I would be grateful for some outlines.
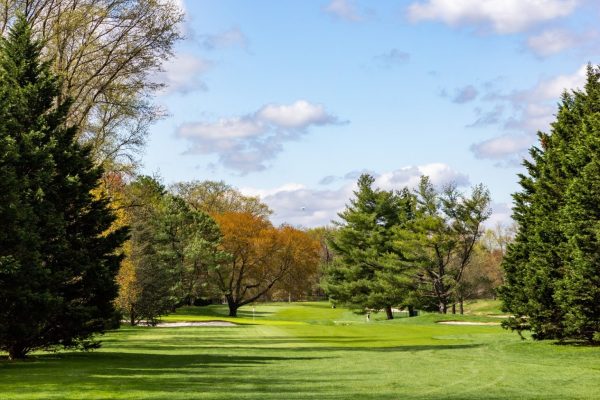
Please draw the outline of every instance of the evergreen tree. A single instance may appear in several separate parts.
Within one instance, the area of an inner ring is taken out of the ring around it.
[[[448,185],[442,190],[437,190],[427,176],[423,176],[415,192],[416,205],[414,217],[403,227],[395,229],[396,239],[395,244],[404,254],[407,264],[418,268],[418,283],[415,295],[423,308],[437,309],[441,313],[446,313],[450,304],[455,314],[455,305],[458,301],[462,313],[464,300],[463,277],[470,262],[474,247],[483,233],[482,224],[490,215],[490,198],[488,190],[481,184],[473,187],[470,197],[460,193],[454,185]]]
[[[500,291],[506,310],[514,315],[504,326],[518,331],[531,329],[535,339],[564,339],[568,338],[593,340],[600,330],[600,271],[598,267],[600,248],[597,235],[600,227],[600,217],[598,183],[598,168],[600,120],[600,75],[598,70],[589,65],[585,90],[563,94],[556,120],[551,126],[550,134],[538,133],[540,146],[530,149],[531,160],[524,162],[528,173],[520,176],[521,192],[514,194],[515,204],[513,218],[518,223],[519,230],[514,243],[510,245],[503,265],[506,277],[505,283]]]
[[[369,309],[385,309],[388,319],[393,318],[392,307],[406,304],[412,280],[409,267],[402,263],[402,254],[394,247],[393,228],[404,224],[411,216],[411,197],[408,192],[396,193],[373,189],[374,178],[365,174],[358,179],[358,190],[354,192],[355,198],[350,200],[350,204],[339,216],[343,221],[331,241],[331,247],[338,257],[334,261],[327,269],[324,284],[325,290],[333,301],[341,303],[363,312]]]
[[[107,207],[107,198],[95,198],[90,192],[98,186],[103,171],[92,164],[89,148],[82,148],[75,140],[77,127],[67,127],[65,123],[69,102],[58,103],[58,80],[50,73],[49,64],[40,61],[41,44],[33,39],[31,30],[24,17],[18,17],[7,38],[2,40],[0,48],[0,186],[0,220],[3,229],[0,235],[0,349],[7,351],[11,359],[22,358],[31,350],[57,347],[92,347],[97,345],[91,336],[115,325],[118,320],[112,303],[117,291],[115,279],[121,257],[115,253],[126,237],[125,229],[105,233],[115,219]]]

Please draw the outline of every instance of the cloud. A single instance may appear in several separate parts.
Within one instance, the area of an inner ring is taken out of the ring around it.
[[[248,44],[248,40],[244,33],[237,27],[233,27],[217,34],[209,35],[199,35],[198,40],[202,47],[207,50],[212,50],[238,46],[247,50]]]
[[[514,95],[525,100],[538,102],[540,101],[555,100],[559,98],[565,90],[570,90],[580,88],[585,84],[586,78],[587,65],[582,65],[575,73],[561,75],[548,79],[540,80],[533,88],[522,92],[518,92]]]
[[[472,101],[476,99],[479,93],[477,89],[472,85],[468,85],[464,87],[457,90],[452,100],[455,103],[459,104],[463,104]]]
[[[356,189],[357,171],[352,171],[344,176],[352,176],[356,179],[348,180],[340,187],[329,189],[313,189],[297,183],[291,183],[275,188],[267,190],[263,189],[245,188],[239,189],[246,195],[258,196],[275,211],[272,219],[275,224],[287,223],[294,225],[309,227],[328,225],[333,220],[337,220],[337,214],[343,210]],[[445,164],[439,163],[433,163],[420,166],[408,166],[392,171],[379,174],[371,174],[377,176],[374,186],[387,190],[399,190],[406,186],[413,188],[418,184],[420,176],[424,174],[429,175],[435,185],[443,185],[455,181],[459,186],[469,185],[468,177]]]
[[[413,188],[417,186],[421,176],[427,175],[435,186],[442,186],[450,183],[454,183],[458,186],[464,186],[469,184],[469,180],[468,176],[453,169],[445,163],[433,163],[420,166],[411,166],[405,167],[389,172],[383,174],[376,178],[375,185],[383,189],[390,190],[400,189],[404,187],[408,187]]]
[[[543,58],[551,56],[562,52],[566,50],[577,49],[586,54],[592,53],[593,54],[597,53],[598,47],[598,31],[590,29],[583,32],[575,32],[565,29],[556,28],[543,31],[528,38],[525,43],[526,47],[538,57]]]
[[[364,18],[356,9],[356,8],[352,2],[348,0],[332,0],[325,8],[324,6],[324,11],[336,18],[352,22],[358,22],[363,20]]]
[[[472,128],[498,124],[501,120],[504,113],[505,106],[498,104],[491,110],[484,112],[479,108],[475,109],[478,116],[477,120],[467,126],[468,128]]]
[[[502,160],[508,158],[517,156],[525,153],[535,140],[535,136],[522,134],[520,135],[514,135],[506,134],[501,136],[495,137],[473,145],[472,144],[471,149],[477,158],[484,159],[489,159]]]
[[[389,68],[400,65],[406,64],[410,59],[410,54],[401,50],[394,48],[387,52],[374,57],[376,64],[384,68]]]
[[[577,44],[578,39],[573,33],[563,29],[553,29],[544,31],[537,35],[532,36],[527,39],[527,45],[538,57],[545,57],[562,52],[562,51],[571,47]]]
[[[507,132],[472,145],[471,150],[477,158],[495,160],[498,166],[518,166],[527,155],[527,151],[537,140],[536,131],[546,131],[555,117],[556,103],[560,98],[564,90],[581,89],[585,85],[587,65],[583,65],[573,73],[560,75],[551,78],[541,79],[531,88],[506,94],[489,92],[483,98],[495,102],[494,108],[486,112],[480,111],[480,117],[470,127],[498,123]],[[510,111],[506,112],[507,107]],[[508,116],[504,117],[505,112]]]
[[[415,22],[431,20],[440,21],[450,26],[456,26],[471,25],[477,27],[489,27],[497,33],[506,34],[521,32],[536,24],[567,16],[573,12],[578,4],[579,0],[427,0],[411,4],[408,8],[407,12],[410,19]]]
[[[268,122],[276,126],[287,129],[304,129],[311,125],[323,125],[335,123],[337,118],[328,114],[322,105],[315,105],[303,100],[301,100],[289,105],[279,105],[271,104],[264,107],[257,113],[258,119]]]
[[[354,170],[347,173],[342,176],[338,176],[330,175],[326,176],[319,181],[319,185],[327,185],[331,184],[335,182],[344,181],[355,181],[363,174],[368,174],[376,178],[380,176],[379,174],[373,171],[365,169],[360,170]]]
[[[223,118],[213,121],[204,121],[181,124],[177,130],[177,136],[188,140],[192,144],[187,154],[216,154],[221,165],[243,174],[264,170],[267,166],[266,162],[275,158],[283,149],[283,144],[288,141],[295,140],[306,134],[310,127],[345,123],[326,111],[324,106],[303,100],[299,100],[289,105],[271,104],[266,105],[253,113],[242,116]]]
[[[154,76],[154,80],[159,83],[166,85],[160,93],[164,95],[174,93],[186,94],[193,91],[200,90],[207,90],[207,86],[201,78],[202,74],[208,71],[212,66],[212,62],[191,54],[181,54],[176,56],[168,62],[162,65],[163,69]]]

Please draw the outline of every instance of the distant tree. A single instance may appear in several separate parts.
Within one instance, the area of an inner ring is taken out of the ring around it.
[[[307,230],[307,234],[319,243],[320,247],[320,261],[314,278],[314,282],[312,282],[312,294],[320,298],[325,298],[326,296],[321,283],[324,282],[326,271],[332,264],[336,256],[334,251],[330,244],[334,237],[337,231],[336,227],[332,226],[326,226],[324,227],[318,227]]]
[[[318,244],[302,231],[286,226],[279,228],[274,228],[267,219],[247,212],[228,212],[214,216],[222,233],[222,250],[229,254],[229,258],[221,263],[210,271],[211,280],[228,302],[230,316],[237,316],[237,311],[241,306],[254,302],[269,291],[288,274],[298,269],[313,268],[318,262]]]
[[[112,303],[117,293],[115,278],[121,258],[116,251],[126,238],[126,229],[110,230],[115,218],[108,207],[106,198],[93,196],[92,192],[99,186],[102,170],[94,166],[89,147],[82,147],[76,142],[77,127],[66,125],[70,102],[60,100],[58,80],[50,71],[50,64],[40,62],[42,45],[33,40],[33,33],[25,18],[20,16],[13,24],[7,37],[0,46],[0,169],[2,173],[0,214],[0,349],[7,351],[11,359],[24,358],[31,350],[61,347],[94,347],[98,345],[92,336],[119,323]]]
[[[410,266],[402,262],[403,255],[394,244],[393,229],[404,225],[412,216],[412,204],[410,194],[406,191],[399,194],[373,188],[374,178],[364,173],[358,180],[358,188],[354,193],[354,197],[344,211],[339,214],[342,221],[330,242],[331,247],[337,256],[327,268],[323,286],[332,300],[349,306],[358,311],[365,312],[369,309],[385,309],[388,320],[393,318],[392,307],[404,304],[407,299],[413,272]]]
[[[172,0],[0,0],[0,32],[4,37],[13,24],[18,13],[23,14],[31,25],[34,36],[45,44],[42,52],[44,59],[52,60],[50,66],[55,75],[60,77],[60,91],[58,96],[61,101],[69,97],[73,103],[67,114],[67,121],[79,127],[78,136],[79,142],[91,146],[91,156],[108,170],[131,167],[136,161],[138,152],[144,144],[149,125],[165,113],[151,103],[151,97],[162,86],[156,83],[156,73],[161,69],[163,62],[171,58],[174,44],[181,38],[182,12]]]
[[[490,196],[486,188],[480,185],[474,187],[470,196],[465,196],[450,185],[440,191],[433,186],[428,177],[422,177],[416,192],[416,216],[403,227],[396,229],[396,246],[403,252],[408,264],[418,267],[419,295],[435,299],[439,313],[446,313],[450,305],[459,302],[461,314],[463,310],[464,294],[462,290],[463,278],[476,244],[483,232],[482,224],[490,215]]]
[[[242,194],[236,189],[229,185],[221,181],[194,181],[190,182],[182,182],[174,184],[171,189],[177,195],[181,197],[187,202],[189,206],[198,211],[202,211],[212,215],[230,212],[249,213],[256,216],[267,218],[272,212],[266,204],[262,203],[258,197],[246,196]]]
[[[168,194],[163,199],[159,215],[154,223],[157,234],[157,247],[164,269],[171,269],[174,273],[176,281],[174,292],[179,302],[191,305],[206,292],[206,287],[208,283],[208,273],[226,258],[226,254],[219,250],[221,235],[218,225],[207,213],[191,209],[182,198]]]
[[[319,282],[318,277],[321,258],[321,247],[319,242],[308,232],[288,226],[283,226],[279,230],[283,239],[289,241],[295,241],[294,246],[296,250],[300,249],[305,254],[295,254],[297,261],[294,267],[289,270],[274,286],[274,291],[279,292],[279,299],[285,299],[289,301],[294,301],[306,299],[311,296],[313,291]]]
[[[117,303],[133,325],[142,320],[152,324],[157,322],[159,317],[170,312],[180,303],[192,304],[207,291],[208,279],[208,270],[221,260],[222,254],[218,248],[220,237],[219,229],[214,220],[205,213],[192,210],[183,199],[169,194],[157,179],[141,175],[125,189],[129,204],[126,213],[131,229],[131,239],[125,246],[127,256],[122,265],[119,276],[120,294]]]
[[[519,331],[532,330],[534,339],[580,339],[599,342],[600,322],[600,274],[598,270],[600,247],[598,236],[600,224],[600,195],[598,191],[598,157],[600,122],[600,71],[590,65],[587,71],[587,79],[584,89],[563,94],[556,118],[549,134],[538,132],[540,146],[530,148],[530,160],[525,160],[526,174],[520,175],[521,192],[514,194],[513,218],[519,227],[514,243],[510,244],[503,264],[506,280],[500,292],[506,310],[514,315],[504,326]]]
[[[156,322],[159,317],[171,311],[177,302],[173,289],[176,284],[175,272],[171,265],[165,266],[159,251],[157,227],[160,221],[161,205],[166,194],[164,187],[156,179],[142,175],[129,184],[124,190],[126,219],[131,229],[131,237],[124,247],[126,257],[121,266],[117,279],[119,286],[119,294],[116,303],[123,314],[128,317],[132,326],[143,320],[152,324]]]

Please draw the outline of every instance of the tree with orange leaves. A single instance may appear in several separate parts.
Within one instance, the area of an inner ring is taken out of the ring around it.
[[[237,310],[242,306],[253,302],[269,292],[274,286],[293,271],[308,267],[315,268],[319,261],[319,245],[305,233],[290,226],[274,227],[266,218],[243,212],[227,212],[214,216],[222,234],[221,249],[230,255],[227,260],[222,262],[210,271],[211,280],[228,302],[230,316],[237,316]]]

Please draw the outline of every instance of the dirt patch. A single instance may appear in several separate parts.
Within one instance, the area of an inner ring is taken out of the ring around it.
[[[460,325],[481,326],[500,326],[501,324],[497,322],[484,322],[462,321],[437,321],[438,324],[453,325]]]

